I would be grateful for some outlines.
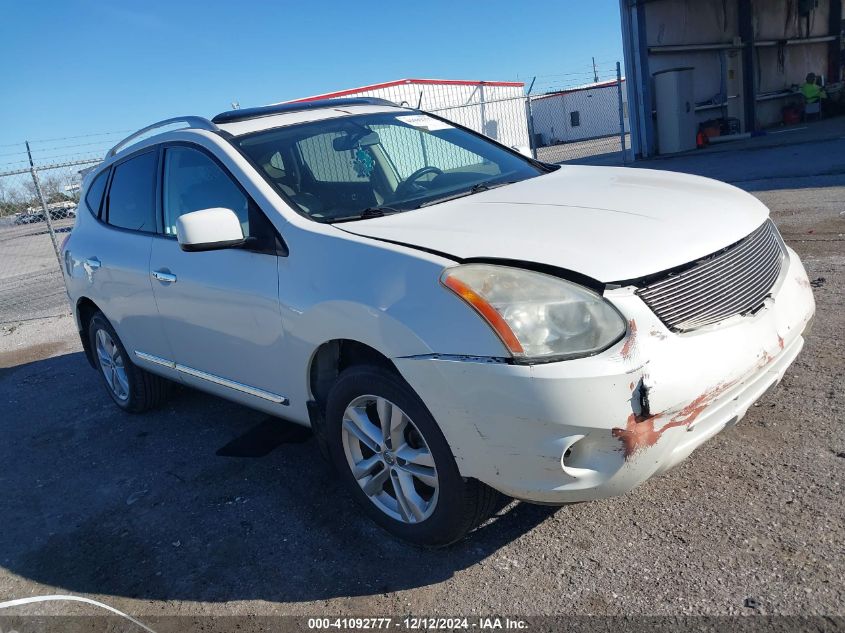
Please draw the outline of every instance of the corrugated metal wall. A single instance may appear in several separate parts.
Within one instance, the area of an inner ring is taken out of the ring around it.
[[[742,0],[620,0],[628,79],[637,83],[628,88],[638,115],[635,137],[636,153],[650,154],[655,148],[654,132],[650,128],[653,104],[653,74],[661,70],[686,66],[695,68],[694,94],[699,122],[718,117],[734,117],[741,120],[744,131],[778,124],[782,119],[782,107],[793,102],[801,103],[800,97],[784,93],[804,82],[807,72],[828,75],[831,42],[786,42],[790,40],[839,36],[838,29],[831,33],[831,3],[843,0],[818,0],[818,6],[810,2],[808,15],[800,16],[800,0],[756,0],[742,4]],[[743,5],[750,11],[750,28],[744,28],[740,16]],[[670,50],[673,45],[697,50]],[[754,111],[754,120],[746,120],[748,113]],[[752,35],[754,47],[746,46]]]

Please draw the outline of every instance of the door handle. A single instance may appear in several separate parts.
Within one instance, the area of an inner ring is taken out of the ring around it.
[[[152,271],[152,277],[158,281],[165,283],[175,283],[177,280],[177,276],[171,273],[163,271]]]

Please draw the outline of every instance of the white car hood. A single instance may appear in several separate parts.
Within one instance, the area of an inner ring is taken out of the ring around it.
[[[755,198],[734,187],[710,179],[664,171],[627,168],[564,166],[555,172],[474,195],[399,214],[336,225],[357,235],[387,240],[443,253],[458,259],[489,258],[541,263],[576,272],[604,283],[635,279],[679,266],[715,252],[747,236],[765,221],[769,210]]]

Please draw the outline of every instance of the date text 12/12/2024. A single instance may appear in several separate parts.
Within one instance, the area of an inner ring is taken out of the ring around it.
[[[518,618],[511,618],[494,616],[490,617],[422,617],[406,616],[401,618],[379,617],[348,617],[326,618],[309,618],[307,624],[309,630],[371,630],[380,629],[384,630],[398,628],[409,630],[479,630],[483,631],[502,630],[523,630],[528,628],[527,622]]]

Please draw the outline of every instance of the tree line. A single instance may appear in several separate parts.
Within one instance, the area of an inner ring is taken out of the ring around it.
[[[6,217],[20,213],[24,213],[32,207],[40,208],[41,204],[34,183],[28,174],[19,174],[20,181],[12,183],[8,181],[9,177],[0,178],[0,217]],[[39,174],[40,186],[48,204],[67,201],[78,203],[79,199],[79,189],[68,190],[66,186],[70,180],[57,174]]]

